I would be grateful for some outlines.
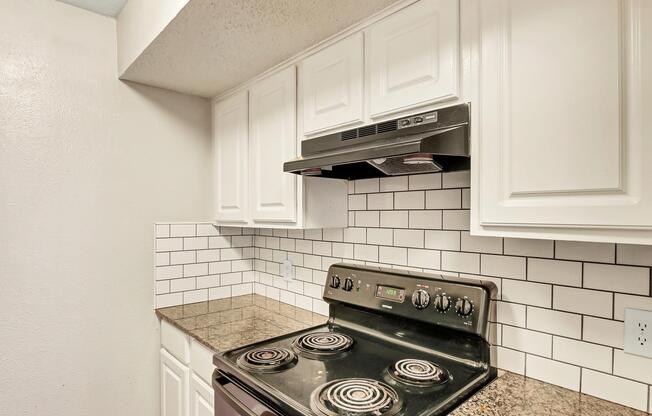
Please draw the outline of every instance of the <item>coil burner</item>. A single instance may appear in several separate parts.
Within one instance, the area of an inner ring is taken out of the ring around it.
[[[277,372],[285,370],[295,365],[298,359],[294,352],[285,348],[275,348],[260,348],[248,351],[242,354],[237,360],[238,366],[250,372],[267,373]]]
[[[403,383],[421,386],[434,386],[445,382],[450,378],[448,371],[429,361],[414,359],[403,359],[393,364],[388,370],[389,373],[394,379]]]
[[[402,409],[402,401],[394,389],[383,383],[371,379],[357,378],[351,378],[332,381],[317,388],[311,395],[311,409],[319,415],[332,416],[344,415],[349,416],[394,416]]]
[[[337,354],[349,350],[352,346],[354,342],[352,338],[346,335],[334,332],[317,332],[304,335],[296,339],[293,343],[293,347],[298,351],[309,355],[318,356],[328,356]]]

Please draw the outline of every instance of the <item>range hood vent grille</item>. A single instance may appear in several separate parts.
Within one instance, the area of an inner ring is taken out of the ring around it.
[[[349,130],[341,132],[340,136],[342,140],[349,140],[358,138],[362,137],[371,136],[376,134],[390,132],[394,131],[398,129],[397,120],[392,120],[384,122]]]

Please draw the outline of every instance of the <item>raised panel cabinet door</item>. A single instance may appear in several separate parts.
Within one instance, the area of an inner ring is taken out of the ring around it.
[[[189,369],[166,351],[165,349],[161,349],[160,366],[161,388],[161,416],[187,416],[189,412],[188,402],[189,382]]]
[[[296,222],[297,200],[297,177],[293,174],[283,172],[283,163],[295,157],[297,153],[296,124],[296,82],[295,67],[290,67],[274,74],[265,79],[254,84],[250,90],[250,151],[252,218],[254,222]]]
[[[214,104],[213,111],[214,167],[215,180],[214,184],[216,217],[217,221],[244,223],[248,220],[248,146],[248,101],[247,92],[245,91],[225,99]]]
[[[192,374],[190,380],[190,416],[214,416],[214,393],[212,388],[194,374]]]
[[[595,231],[574,231],[571,238],[616,241],[619,234],[608,230],[629,230],[631,241],[644,242],[633,235],[652,228],[652,136],[644,137],[644,124],[652,115],[651,107],[642,104],[652,102],[650,71],[642,69],[645,59],[650,63],[650,43],[643,43],[643,33],[650,33],[650,7],[644,12],[643,1],[633,0],[484,0],[479,2],[481,35],[480,95],[478,124],[473,145],[473,171],[479,231],[508,226],[513,233],[538,228],[538,237],[564,229],[591,229]]]
[[[368,30],[366,49],[368,54],[367,63],[367,77],[369,84],[369,95],[370,117],[378,117],[424,105],[459,98],[459,0],[421,0],[371,26]]]
[[[304,134],[313,134],[324,130],[343,126],[363,121],[363,33],[357,33],[305,59],[300,66],[300,73],[302,89],[303,122]]]

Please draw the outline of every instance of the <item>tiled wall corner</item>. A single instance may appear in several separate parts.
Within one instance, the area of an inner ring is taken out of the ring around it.
[[[156,250],[155,257],[155,275],[156,307],[163,307],[197,302],[246,294],[253,293],[254,271],[253,229],[219,227],[206,223],[160,223],[155,225]]]

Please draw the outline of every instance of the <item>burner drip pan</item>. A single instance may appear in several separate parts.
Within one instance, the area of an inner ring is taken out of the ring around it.
[[[347,351],[352,347],[354,342],[352,338],[347,335],[335,332],[316,332],[301,336],[293,342],[294,349],[309,356],[321,357],[322,356],[332,356]]]
[[[267,373],[279,372],[290,368],[296,364],[298,358],[294,352],[285,348],[258,348],[246,352],[238,357],[237,362],[238,366],[250,372]]]
[[[311,395],[311,408],[316,414],[324,416],[393,416],[400,412],[402,405],[402,401],[394,389],[383,383],[372,379],[356,378],[351,378],[332,381],[317,388]]]
[[[413,385],[422,386],[432,386],[445,383],[451,377],[447,371],[436,364],[429,361],[414,359],[403,359],[393,364],[388,370],[391,377],[400,382]]]

